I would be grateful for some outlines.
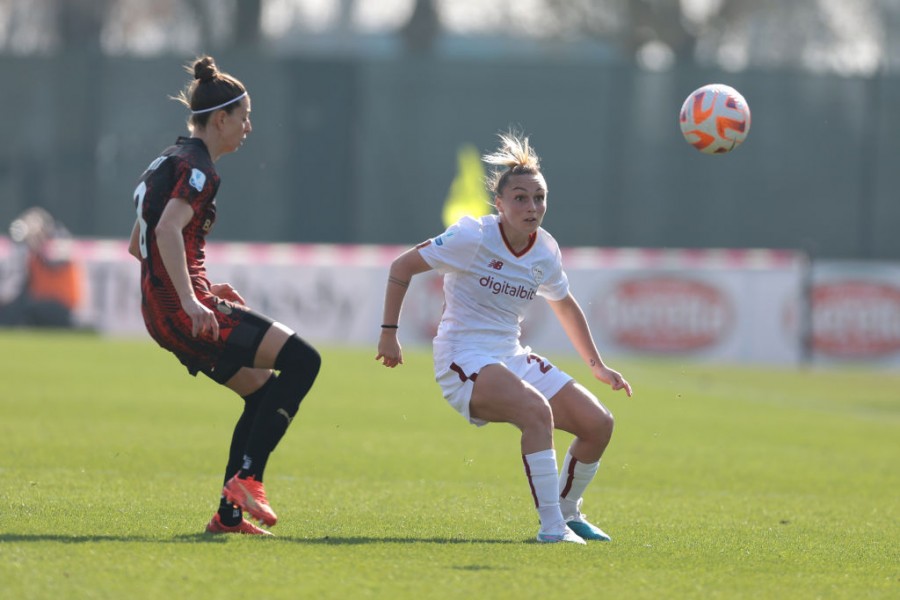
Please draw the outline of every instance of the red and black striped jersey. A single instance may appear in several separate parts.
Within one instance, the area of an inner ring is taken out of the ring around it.
[[[188,271],[196,295],[201,301],[210,295],[205,265],[205,237],[212,228],[216,217],[215,197],[220,181],[205,143],[197,138],[179,137],[175,144],[165,149],[147,168],[140,177],[134,193],[134,199],[140,231],[140,250],[142,258],[142,292],[145,304],[150,304],[166,313],[179,310],[180,303],[175,289],[163,264],[155,238],[155,229],[166,205],[173,198],[183,199],[192,207],[194,214],[187,226],[182,230]]]

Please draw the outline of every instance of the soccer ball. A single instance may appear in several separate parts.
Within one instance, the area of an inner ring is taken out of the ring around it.
[[[749,106],[741,94],[732,87],[722,84],[708,84],[697,89],[686,98],[682,106],[679,118],[681,130],[685,140],[701,152],[708,154],[717,154],[730,152],[745,140],[750,129],[751,117]]]

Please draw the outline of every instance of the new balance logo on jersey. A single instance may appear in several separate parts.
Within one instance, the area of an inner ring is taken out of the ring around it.
[[[514,286],[507,282],[495,280],[493,276],[486,276],[479,279],[479,284],[483,287],[487,288],[495,295],[503,294],[523,299],[532,300],[536,294],[536,290],[533,288],[529,289],[522,285]]]
[[[488,263],[488,267],[492,268],[496,270],[501,270],[503,266],[503,261],[495,259],[493,259]]]

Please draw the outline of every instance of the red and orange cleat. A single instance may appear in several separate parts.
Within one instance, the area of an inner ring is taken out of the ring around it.
[[[270,527],[276,524],[277,516],[269,505],[263,484],[255,480],[253,476],[241,478],[239,473],[225,483],[223,492],[226,499],[236,505],[262,523]]]
[[[235,533],[253,535],[259,535],[270,536],[274,534],[263,529],[244,519],[238,524],[234,526],[227,526],[222,523],[220,516],[217,512],[206,527],[206,532],[214,534]]]

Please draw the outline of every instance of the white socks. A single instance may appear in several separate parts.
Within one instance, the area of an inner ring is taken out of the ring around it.
[[[560,510],[560,499],[558,486],[559,474],[557,467],[555,450],[552,448],[523,456],[524,465],[541,523],[541,531],[551,533],[561,532],[566,526]]]
[[[561,513],[566,521],[573,520],[580,512],[580,502],[586,488],[595,475],[599,467],[600,461],[592,463],[583,463],[578,461],[567,451],[558,480],[558,493]]]

